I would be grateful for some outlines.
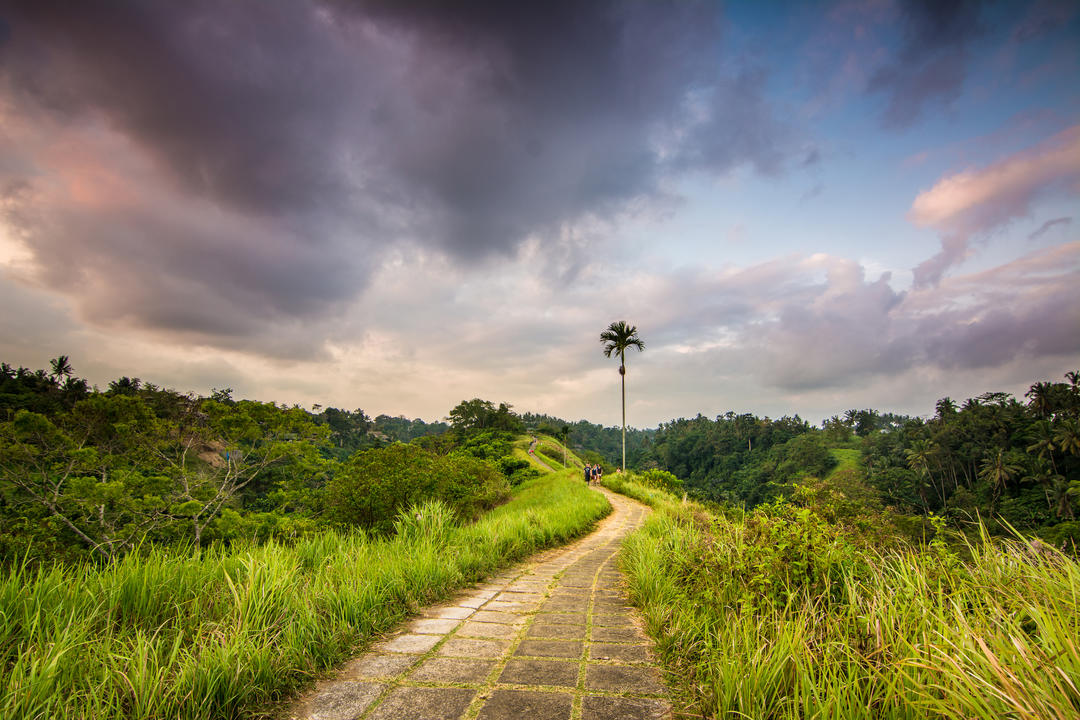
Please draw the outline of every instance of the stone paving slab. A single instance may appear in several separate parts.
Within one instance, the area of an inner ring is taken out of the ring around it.
[[[409,681],[443,683],[451,683],[474,684],[483,683],[496,665],[496,659],[451,658],[447,657],[432,657],[424,662],[408,676]]]
[[[484,606],[488,610],[512,613],[526,613],[534,611],[538,608],[539,603],[527,603],[508,601],[493,600]]]
[[[498,638],[503,639],[516,637],[520,632],[520,627],[509,624],[471,621],[463,624],[459,629],[456,636],[461,637],[486,638]]]
[[[511,641],[506,639],[498,640],[481,639],[458,637],[451,637],[438,651],[438,655],[477,658],[498,658],[505,654],[511,645]]]
[[[471,619],[480,622],[506,623],[519,625],[524,623],[526,618],[521,615],[514,614],[508,612],[480,610],[473,615]]]
[[[399,687],[390,693],[368,718],[372,720],[457,720],[469,706],[477,691],[471,689]]]
[[[547,692],[504,690],[496,690],[483,707],[477,720],[569,720],[572,710],[572,696],[568,694]]]
[[[421,634],[432,634],[443,635],[452,631],[459,625],[461,621],[457,619],[447,619],[425,618],[411,622],[407,627],[411,632]]]
[[[507,590],[498,594],[495,598],[496,601],[529,602],[541,602],[545,597],[544,592],[528,592]]]
[[[356,658],[345,665],[342,671],[342,679],[391,679],[401,674],[419,661],[420,655],[396,654],[370,654]]]
[[[514,654],[519,656],[574,658],[580,658],[583,651],[583,642],[572,640],[530,639],[525,639],[520,644]]]
[[[608,642],[639,643],[645,641],[646,639],[643,633],[635,627],[614,627],[594,626],[592,629],[591,638],[593,642]]]
[[[579,664],[571,661],[521,659],[515,658],[508,662],[500,676],[499,682],[535,686],[563,686],[571,688],[576,687],[579,671]]]
[[[583,624],[547,624],[538,622],[534,622],[527,632],[526,638],[562,639],[577,640],[585,639],[586,634],[586,626]]]
[[[472,608],[468,608],[455,606],[439,606],[429,609],[423,613],[429,617],[443,619],[466,619],[476,611]]]
[[[655,668],[634,666],[602,665],[590,664],[587,669],[585,687],[589,690],[596,690],[617,693],[629,693],[661,695],[666,692],[659,674]]]
[[[651,720],[671,718],[671,710],[650,643],[641,631],[637,611],[628,604],[616,560],[622,538],[642,523],[648,509],[633,501],[601,489],[612,503],[613,512],[589,535],[565,547],[546,550],[449,601],[424,610],[397,633],[375,644],[371,651],[343,665],[336,679],[324,682],[292,706],[292,720],[569,720]]]
[[[663,701],[652,699],[594,696],[586,695],[583,700],[582,711],[582,720],[658,720],[667,717],[669,711],[668,704]]]
[[[586,609],[587,603],[585,596],[567,596],[549,600],[541,605],[539,609],[544,612],[552,612],[575,611]]]
[[[633,645],[602,643],[591,643],[589,650],[589,660],[611,660],[626,663],[654,663],[650,645]]]
[[[414,653],[423,654],[430,650],[444,638],[440,635],[405,634],[391,639],[382,644],[380,649],[385,651],[405,653]]]
[[[330,686],[315,695],[309,703],[310,709],[306,717],[312,720],[355,720],[377,698],[383,688],[379,684],[366,682],[344,681]]]
[[[585,612],[569,613],[545,613],[541,612],[536,615],[535,622],[545,624],[580,624],[585,623],[587,614]]]

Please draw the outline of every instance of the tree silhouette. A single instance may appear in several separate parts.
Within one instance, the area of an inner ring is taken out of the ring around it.
[[[610,324],[606,330],[601,333],[600,340],[604,345],[603,351],[605,356],[610,358],[614,354],[619,358],[620,362],[619,372],[621,377],[622,389],[622,459],[621,468],[625,472],[625,439],[626,429],[625,406],[625,376],[626,372],[625,357],[625,351],[631,347],[636,347],[639,352],[645,350],[645,343],[638,337],[636,326],[630,326],[624,321],[617,321]]]
[[[50,360],[51,371],[51,375],[59,384],[62,378],[69,377],[73,374],[73,369],[70,363],[68,355],[61,355],[56,358]]]

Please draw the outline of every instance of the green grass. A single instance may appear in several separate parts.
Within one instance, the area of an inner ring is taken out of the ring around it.
[[[663,660],[690,711],[704,717],[727,718],[1061,718],[1080,717],[1080,564],[1052,549],[1023,540],[991,541],[985,536],[970,548],[971,558],[964,561],[942,544],[916,548],[900,542],[887,549],[869,548],[808,510],[780,505],[738,516],[722,517],[653,489],[605,478],[605,482],[658,508],[641,530],[626,539],[622,558],[634,602],[640,605]]]
[[[561,453],[558,454],[558,460],[549,448],[546,453],[539,445],[535,451],[536,456],[555,470],[561,470],[565,468],[561,460]]]
[[[544,460],[528,452],[532,442],[531,436],[523,435],[516,440],[513,447],[512,456],[527,460],[531,466],[543,473],[548,473],[558,469],[557,465],[550,465],[550,467],[545,467],[542,463]]]
[[[556,460],[559,466],[583,468],[585,462],[579,458],[575,452],[566,447],[565,452],[566,462],[563,464],[564,450],[564,446],[557,438],[547,435],[538,435],[539,443],[537,449],[543,452],[547,456]]]
[[[538,442],[533,456],[527,453],[533,437],[529,435],[522,435],[514,443],[513,457],[526,459],[534,466],[544,472],[549,471],[539,464],[545,461],[554,471],[559,471],[565,468],[583,468],[584,462],[571,450],[566,447],[566,464],[563,463],[564,447],[557,438],[547,435],[536,435]]]
[[[834,467],[826,478],[826,480],[830,480],[839,473],[844,472],[858,472],[861,453],[858,449],[831,448],[830,453],[837,459],[838,464]]]
[[[519,486],[512,500],[471,525],[458,527],[445,507],[434,503],[402,515],[390,540],[330,532],[288,546],[271,543],[194,554],[167,548],[152,548],[104,567],[15,568],[0,579],[0,717],[13,719],[60,718],[232,718],[259,715],[425,605],[445,598],[458,589],[542,548],[567,541],[583,533],[611,510],[605,498],[583,486],[570,471],[542,476]]]

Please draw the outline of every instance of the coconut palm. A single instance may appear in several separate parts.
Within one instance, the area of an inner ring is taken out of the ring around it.
[[[608,328],[600,334],[600,340],[604,345],[603,351],[605,356],[610,358],[614,354],[619,358],[620,362],[619,372],[621,377],[622,387],[622,458],[621,469],[625,472],[625,434],[626,428],[625,405],[625,376],[626,372],[625,357],[625,351],[631,347],[636,347],[639,352],[645,350],[645,343],[638,337],[636,326],[630,326],[624,321],[617,321],[610,324]]]
[[[70,377],[73,373],[73,369],[70,363],[68,355],[61,355],[56,358],[50,360],[51,371],[50,375],[59,383],[63,377]]]

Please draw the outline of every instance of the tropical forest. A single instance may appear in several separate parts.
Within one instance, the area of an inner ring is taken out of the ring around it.
[[[621,557],[630,600],[642,613],[682,710],[710,717],[1069,717],[1080,706],[1077,634],[1080,520],[1080,373],[1033,384],[1023,398],[993,392],[958,402],[943,397],[926,417],[855,408],[814,426],[795,415],[776,419],[736,413],[676,419],[646,431],[571,421],[480,399],[463,400],[436,423],[328,407],[306,408],[235,398],[228,388],[200,397],[124,376],[99,389],[78,376],[66,355],[41,370],[0,365],[0,514],[2,705],[3,717],[258,717],[423,606],[546,547],[571,541],[611,511],[607,499],[579,479],[584,467],[600,468],[605,486],[652,507],[652,517],[624,541]]]

